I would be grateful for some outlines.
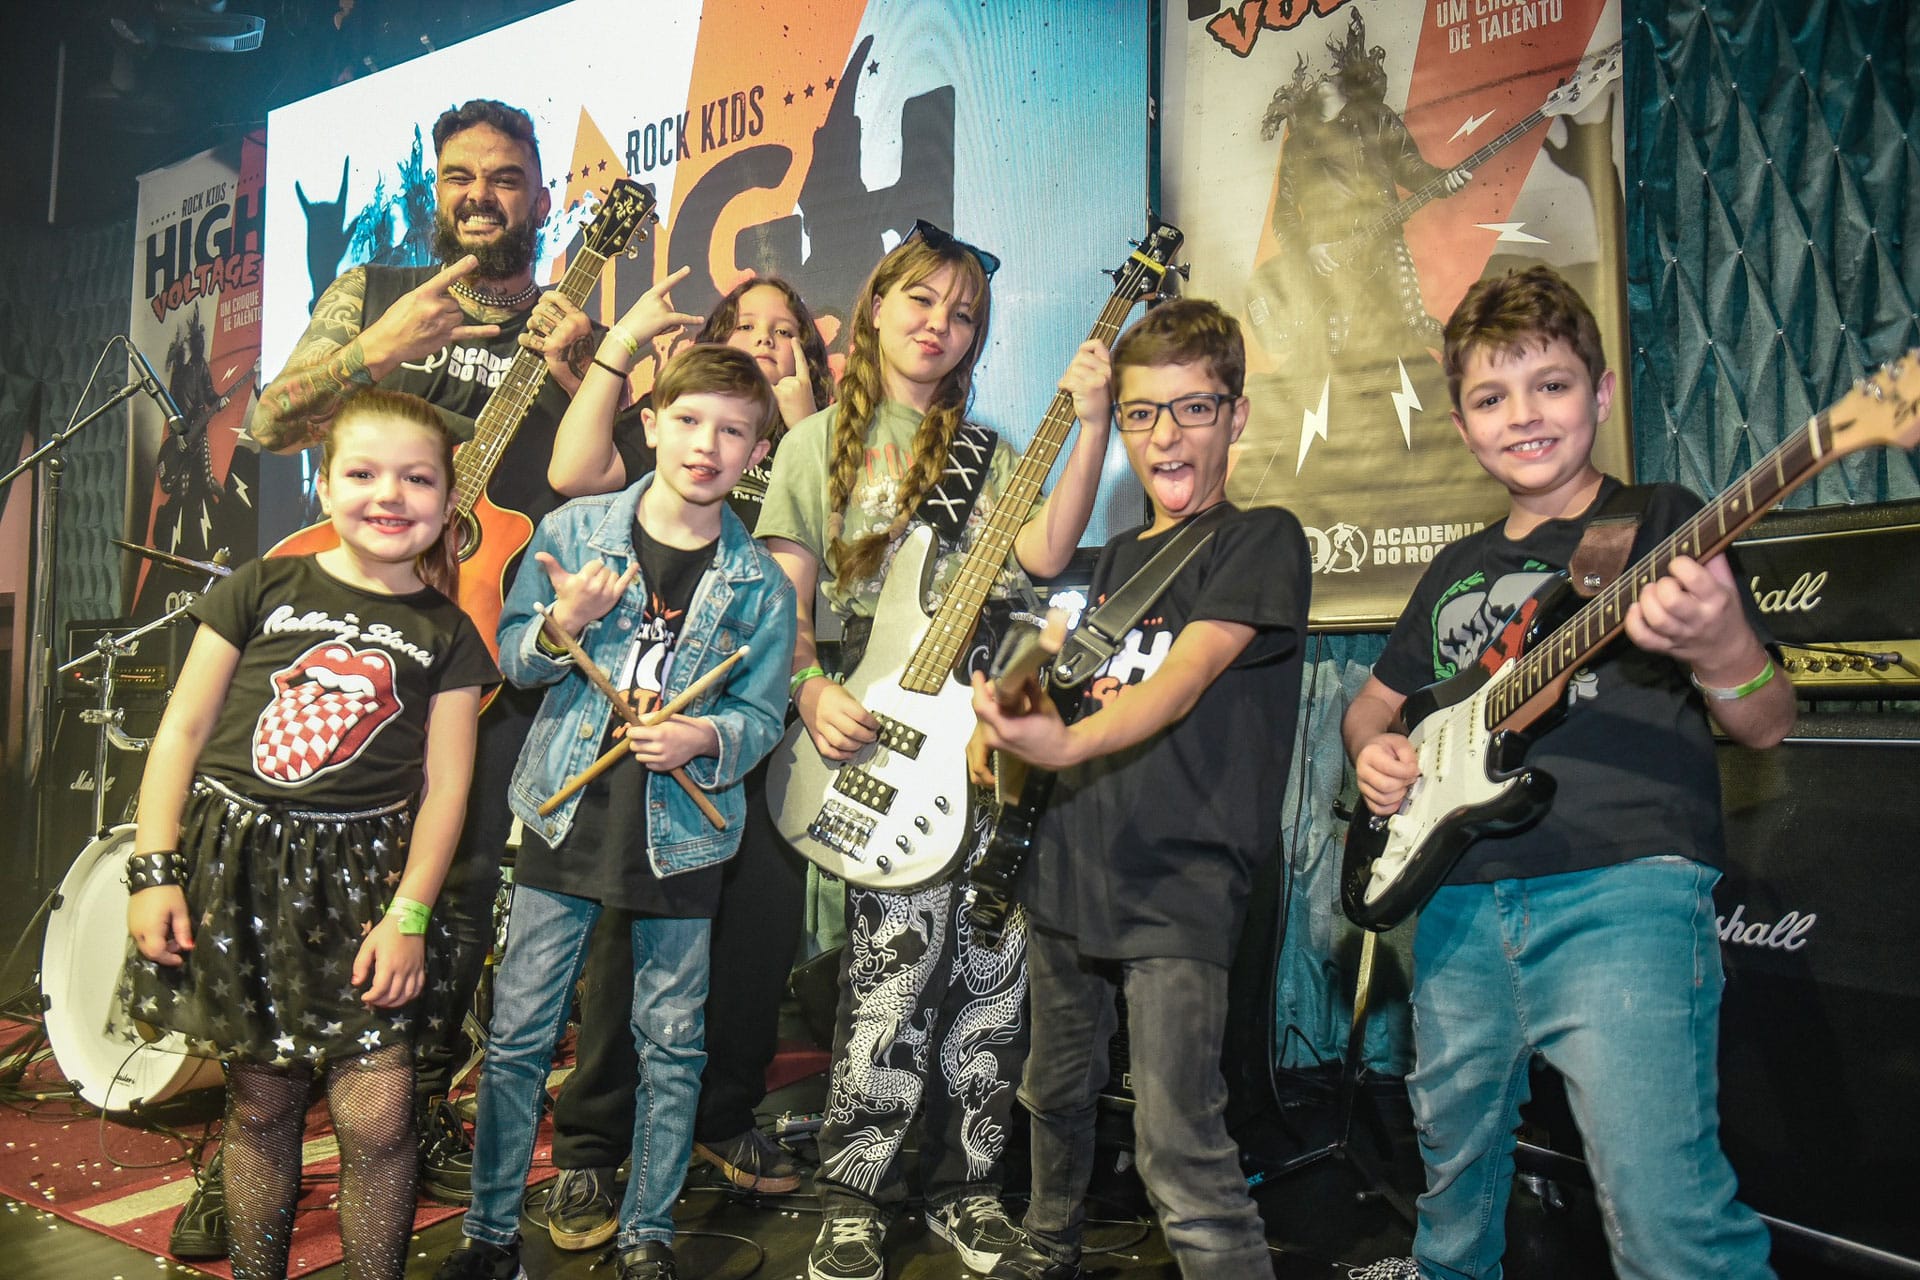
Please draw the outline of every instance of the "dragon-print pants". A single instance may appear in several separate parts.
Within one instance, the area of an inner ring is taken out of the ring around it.
[[[1015,908],[997,949],[978,944],[966,919],[967,877],[962,870],[934,884],[905,893],[846,887],[847,943],[843,956],[830,1094],[819,1142],[821,1164],[816,1178],[825,1214],[892,1214],[909,1194],[900,1154],[915,1112],[923,1108],[918,1186],[930,1210],[980,1191],[998,1193],[1014,1095],[1028,1047],[1025,912]]]

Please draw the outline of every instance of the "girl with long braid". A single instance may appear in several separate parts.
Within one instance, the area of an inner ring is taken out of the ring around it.
[[[998,950],[975,945],[964,915],[965,868],[944,880],[905,893],[846,886],[847,933],[828,1108],[819,1140],[823,1223],[808,1260],[810,1280],[881,1280],[884,1229],[908,1195],[899,1157],[907,1128],[922,1104],[921,1181],[929,1227],[982,1273],[1021,1241],[1000,1205],[999,1187],[1014,1088],[1025,1047],[1025,918],[1016,910]],[[792,690],[797,710],[822,755],[844,760],[876,739],[878,724],[853,696],[821,671],[812,616],[817,588],[848,627],[847,669],[893,557],[949,468],[988,467],[984,485],[956,536],[943,538],[932,587],[942,593],[1009,478],[1015,457],[1008,445],[965,421],[974,368],[988,334],[995,258],[924,222],[879,263],[850,311],[847,353],[837,404],[801,422],[782,444],[757,531],[797,587],[800,615]],[[995,594],[1018,589],[1023,571],[1046,577],[1065,569],[1090,515],[1105,453],[1108,423],[1104,413],[1081,429],[1056,489],[1023,525]],[[1106,379],[1104,352],[1082,348],[1061,384],[1073,389]]]

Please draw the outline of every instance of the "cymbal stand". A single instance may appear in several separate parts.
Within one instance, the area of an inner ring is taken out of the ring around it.
[[[82,712],[82,721],[97,728],[93,776],[92,827],[96,838],[103,835],[113,824],[107,821],[108,783],[111,751],[138,752],[147,750],[152,739],[131,737],[122,730],[126,710],[115,705],[116,668],[119,661],[137,653],[141,638],[170,624],[186,614],[193,603],[190,599],[154,620],[119,636],[102,635],[90,652],[78,656],[57,668],[56,676],[65,676],[97,658],[102,664],[97,681],[99,706]],[[217,579],[209,576],[200,593],[209,589]]]
[[[0,478],[0,491],[23,474],[45,465],[40,516],[36,532],[35,581],[29,660],[25,782],[24,795],[41,796],[45,768],[51,755],[53,724],[52,714],[55,679],[52,671],[56,646],[56,577],[58,514],[64,460],[59,453],[73,436],[143,390],[139,381],[131,381],[112,393],[103,404],[54,434]],[[34,856],[33,869],[36,886],[46,881],[45,848],[39,837],[40,822],[32,819]]]

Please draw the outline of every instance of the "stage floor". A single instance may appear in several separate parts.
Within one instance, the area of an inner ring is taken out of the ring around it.
[[[1337,1280],[1380,1257],[1407,1254],[1411,1232],[1384,1200],[1365,1192],[1359,1173],[1344,1164],[1327,1162],[1265,1181],[1254,1192],[1268,1227],[1277,1280]],[[805,1257],[818,1227],[817,1205],[811,1194],[752,1198],[726,1185],[704,1164],[696,1164],[675,1214],[681,1230],[676,1249],[682,1275],[710,1280],[805,1277]],[[123,1245],[31,1206],[0,1199],[0,1252],[9,1280],[104,1280],[205,1275],[199,1269]],[[1096,1174],[1089,1274],[1131,1280],[1173,1280],[1178,1274],[1148,1213],[1119,1136],[1127,1131],[1123,1111],[1103,1112],[1101,1156]],[[1591,1198],[1574,1188],[1565,1207],[1549,1210],[1527,1189],[1516,1186],[1509,1222],[1507,1274],[1515,1280],[1603,1280],[1611,1275]],[[1306,1088],[1284,1108],[1241,1126],[1244,1149],[1274,1162],[1330,1137],[1335,1117],[1319,1091]],[[902,1216],[887,1236],[891,1280],[960,1280],[970,1274],[913,1212]],[[564,1253],[551,1247],[540,1214],[543,1187],[533,1190],[523,1219],[527,1271],[538,1280],[596,1280],[609,1274],[596,1253]],[[1381,1086],[1371,1096],[1391,1136],[1384,1171],[1390,1188],[1408,1198],[1417,1192],[1420,1174],[1403,1103],[1392,1086]],[[460,1241],[460,1220],[456,1217],[417,1234],[408,1268],[408,1280],[429,1280],[442,1257]],[[825,1077],[812,1077],[769,1097],[767,1114],[818,1110]],[[1781,1280],[1833,1280],[1842,1273],[1777,1259]],[[1017,1214],[1025,1179],[1024,1148],[1010,1162],[1009,1203]],[[343,1267],[312,1273],[327,1280],[342,1280]]]

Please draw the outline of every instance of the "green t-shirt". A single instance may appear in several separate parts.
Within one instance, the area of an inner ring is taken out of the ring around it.
[[[799,423],[782,439],[755,533],[760,538],[781,537],[806,547],[822,565],[822,592],[841,617],[872,617],[880,589],[900,544],[890,547],[873,578],[846,584],[827,576],[829,461],[838,406],[834,404]],[[889,401],[882,404],[868,433],[864,474],[849,498],[843,535],[849,540],[890,527],[897,510],[899,487],[910,466],[911,446],[922,416],[909,407]],[[987,482],[967,521],[962,546],[938,557],[928,609],[938,608],[945,590],[986,521],[1015,464],[1015,456],[1004,440],[996,440]],[[1012,553],[991,594],[1001,598],[1026,584]]]

